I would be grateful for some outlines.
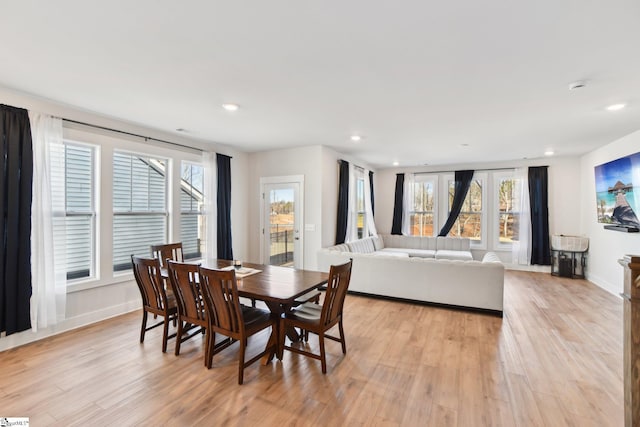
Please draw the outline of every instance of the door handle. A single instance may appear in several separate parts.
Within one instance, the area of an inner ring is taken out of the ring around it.
[[[298,240],[299,240],[299,237],[296,237],[293,239]]]

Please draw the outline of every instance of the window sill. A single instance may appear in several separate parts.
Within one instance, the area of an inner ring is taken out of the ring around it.
[[[67,294],[86,290],[96,288],[134,281],[133,272],[127,272],[107,280],[93,279],[89,279],[85,281],[71,283],[67,284]]]

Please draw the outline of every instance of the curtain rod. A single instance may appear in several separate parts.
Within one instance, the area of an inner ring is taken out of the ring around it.
[[[516,169],[517,168],[488,168],[486,169],[473,169],[474,173],[477,172],[500,171],[506,171],[510,170],[512,171]],[[419,172],[415,172],[414,175],[432,174],[443,173],[451,173],[456,171],[450,170],[446,170],[448,171],[442,170],[444,171],[437,171]],[[467,170],[471,170],[470,167],[469,169],[465,169]]]
[[[65,118],[60,117],[60,119],[66,122],[77,124],[94,128],[108,131],[135,137],[144,139],[145,141],[149,141],[149,140],[190,149],[196,151],[200,152],[204,152],[204,150],[186,145],[152,137],[149,137],[129,132],[107,127],[84,122]]]
[[[365,168],[361,166],[357,165],[354,163],[353,165],[355,168],[360,170],[364,172]],[[340,164],[341,162],[345,162],[349,163],[348,161],[340,159],[339,159],[336,161]]]

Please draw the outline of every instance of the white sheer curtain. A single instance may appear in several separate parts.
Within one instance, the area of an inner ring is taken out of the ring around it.
[[[402,226],[402,231],[401,229],[403,235],[411,235],[411,220],[410,215],[413,210],[414,200],[414,189],[415,175],[411,173],[405,173],[405,176],[403,188],[403,203]]]
[[[349,162],[349,175],[348,198],[347,228],[346,230],[345,243],[354,241],[358,239],[357,232],[358,234],[357,225],[357,195],[355,167],[352,162]]]
[[[371,202],[371,186],[370,171],[364,168],[364,203],[366,223],[366,228],[369,234],[376,236],[377,232],[375,223],[374,219],[373,210]]]
[[[529,265],[531,258],[531,227],[529,199],[528,180],[528,168],[517,168],[514,174],[517,184],[517,197],[519,201],[518,211],[520,212],[518,236],[518,241],[514,241],[512,245],[512,256],[513,264],[522,265]]]
[[[66,255],[65,204],[65,153],[61,119],[31,111],[29,112],[32,136],[33,152],[33,182],[31,244],[32,292],[31,301],[31,322],[33,331],[53,325],[64,319],[66,304]]]
[[[216,152],[205,152],[203,154],[202,162],[204,166],[204,197],[205,201],[204,205],[205,213],[205,239],[204,250],[202,256],[203,259],[214,259],[217,255],[217,181]]]

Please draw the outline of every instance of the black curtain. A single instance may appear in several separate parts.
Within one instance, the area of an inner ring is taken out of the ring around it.
[[[369,171],[370,194],[371,201],[372,213],[375,217],[375,209],[374,196],[374,192],[373,175],[374,175],[373,171]]]
[[[230,163],[231,157],[216,153],[217,165],[217,258],[229,260],[233,259],[231,224],[231,170]]]
[[[546,265],[551,265],[549,234],[548,201],[548,166],[542,166],[540,167],[529,167],[528,172],[529,190],[531,217],[531,231],[532,235],[531,244],[531,264]]]
[[[398,235],[402,235],[402,226],[403,206],[404,184],[404,180],[405,176],[403,172],[396,175],[396,179],[395,194],[394,203],[393,220],[392,225],[391,234]]]
[[[471,184],[474,172],[473,170],[462,170],[460,171],[455,171],[454,193],[451,210],[448,218],[445,224],[437,236],[447,236],[458,217]]]
[[[30,317],[31,275],[30,257],[31,211],[33,164],[31,129],[27,110],[4,105],[0,105],[0,137],[2,161],[0,167],[0,245],[0,331],[5,331],[7,335],[31,328]]]
[[[339,163],[339,178],[338,199],[337,218],[336,231],[335,244],[341,244],[345,242],[347,227],[348,208],[349,176],[349,162],[342,160]]]

